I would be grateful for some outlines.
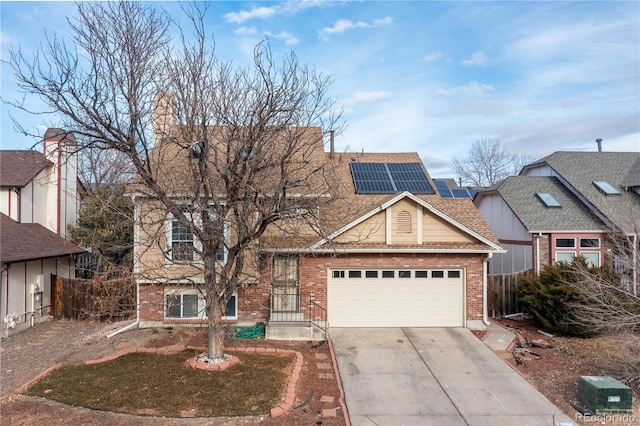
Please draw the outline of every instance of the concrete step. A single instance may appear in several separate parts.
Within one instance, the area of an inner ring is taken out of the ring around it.
[[[307,322],[301,323],[289,323],[269,321],[266,327],[266,339],[281,340],[294,340],[317,341],[323,341],[327,339],[323,330],[315,325],[311,325]]]

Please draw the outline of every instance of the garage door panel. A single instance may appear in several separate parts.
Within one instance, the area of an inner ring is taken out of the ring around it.
[[[328,287],[328,314],[330,326],[337,327],[389,327],[418,326],[422,327],[435,326],[441,327],[462,326],[464,321],[464,289],[463,274],[458,270],[459,278],[426,278],[422,276],[418,278],[412,273],[410,278],[383,278],[380,270],[377,278],[329,278]],[[329,272],[329,277],[334,276]],[[397,271],[395,277],[399,276]]]

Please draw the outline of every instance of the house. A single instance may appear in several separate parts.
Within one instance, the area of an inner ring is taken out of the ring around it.
[[[510,274],[532,269],[538,274],[542,267],[560,261],[569,261],[575,256],[581,255],[592,265],[599,266],[607,262],[616,265],[615,253],[607,241],[612,232],[620,230],[633,239],[637,238],[633,222],[634,214],[637,227],[637,215],[640,210],[640,153],[628,152],[599,152],[556,152],[524,167],[518,176],[511,177],[475,195],[474,202],[506,251],[493,257],[489,266],[491,274]],[[623,270],[619,267],[617,272],[623,272],[630,288],[636,288],[637,278],[633,268]]]
[[[75,277],[75,255],[85,251],[69,241],[68,224],[75,224],[78,208],[80,188],[78,184],[74,136],[60,129],[50,128],[44,134],[44,153],[28,150],[0,150],[0,210],[1,214],[0,251],[1,276],[0,281],[0,315],[4,320],[6,334],[17,332],[46,318],[52,303],[51,285],[52,275],[70,278]]]
[[[228,302],[223,320],[233,324],[267,323],[267,337],[283,336],[274,331],[279,323],[312,323],[320,327],[369,327],[428,326],[483,328],[486,323],[486,265],[491,256],[502,251],[492,232],[469,198],[443,198],[436,191],[425,167],[417,153],[338,153],[324,150],[321,128],[306,128],[305,135],[315,142],[300,154],[309,180],[318,179],[312,171],[326,165],[331,172],[331,193],[312,196],[332,201],[310,207],[324,232],[321,237],[298,219],[309,211],[297,209],[269,226],[255,246],[256,258],[246,267],[255,269],[252,276]],[[134,269],[137,280],[139,304],[138,319],[140,327],[205,324],[204,303],[195,284],[204,281],[197,268],[189,268],[197,261],[190,253],[196,243],[189,229],[157,210],[158,204],[151,195],[132,192],[136,219]],[[157,182],[172,182],[177,187],[173,192],[185,197],[184,175],[190,157],[203,152],[196,146],[178,146],[169,139],[157,142],[149,161],[158,166]],[[220,266],[225,262],[226,251],[222,247],[216,256]],[[212,132],[235,131],[216,127]],[[279,141],[273,141],[273,149],[278,149]]]

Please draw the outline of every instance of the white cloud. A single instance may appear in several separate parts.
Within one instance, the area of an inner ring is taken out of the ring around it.
[[[357,92],[355,93],[344,101],[344,104],[348,106],[353,106],[357,104],[370,103],[391,97],[393,93],[389,91],[374,91],[370,92]]]
[[[463,65],[468,66],[483,66],[487,65],[488,61],[486,56],[482,51],[478,51],[478,52],[473,53],[470,58],[462,61]]]
[[[248,27],[244,26],[236,29],[234,32],[236,35],[249,36],[255,35],[257,32],[257,30],[255,26],[250,26]]]
[[[475,81],[472,81],[466,85],[449,88],[440,88],[435,91],[436,95],[448,96],[455,95],[463,97],[471,97],[480,96],[494,91],[494,87],[492,85],[482,84]]]
[[[353,29],[363,29],[389,25],[393,23],[393,19],[388,16],[382,19],[376,19],[369,23],[362,21],[355,22],[347,19],[340,19],[336,21],[332,27],[326,27],[320,30],[320,38],[326,40],[330,35],[337,34],[343,35],[345,31]]]
[[[227,22],[240,24],[252,19],[265,19],[273,17],[279,14],[293,15],[301,11],[311,8],[330,4],[331,2],[324,0],[310,0],[306,1],[292,1],[268,7],[264,7],[264,6],[238,12],[231,12],[224,15]]]
[[[264,33],[268,36],[279,40],[283,40],[287,45],[294,45],[298,43],[300,41],[293,34],[285,31],[282,31],[281,33],[275,34],[268,32]]]
[[[232,12],[225,14],[224,17],[228,22],[235,23],[242,23],[248,20],[258,18],[263,19],[268,18],[273,16],[277,13],[277,9],[274,5],[274,7],[260,7],[252,9],[248,11]]]
[[[438,51],[435,51],[428,54],[423,57],[423,60],[429,62],[437,61],[439,59],[443,57],[442,53]]]

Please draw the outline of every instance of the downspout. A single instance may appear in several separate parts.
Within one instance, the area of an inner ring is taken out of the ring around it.
[[[542,233],[538,233],[538,235],[534,237],[536,241],[536,266],[535,268],[536,276],[540,276],[540,239],[542,235]]]
[[[492,253],[488,253],[486,257],[483,262],[483,289],[482,306],[483,316],[482,321],[485,326],[489,326],[490,324],[488,317],[487,295],[488,283],[488,262],[492,257]]]
[[[107,335],[107,338],[110,338],[114,336],[134,328],[140,324],[140,286],[138,281],[136,279],[136,321],[118,330]]]

